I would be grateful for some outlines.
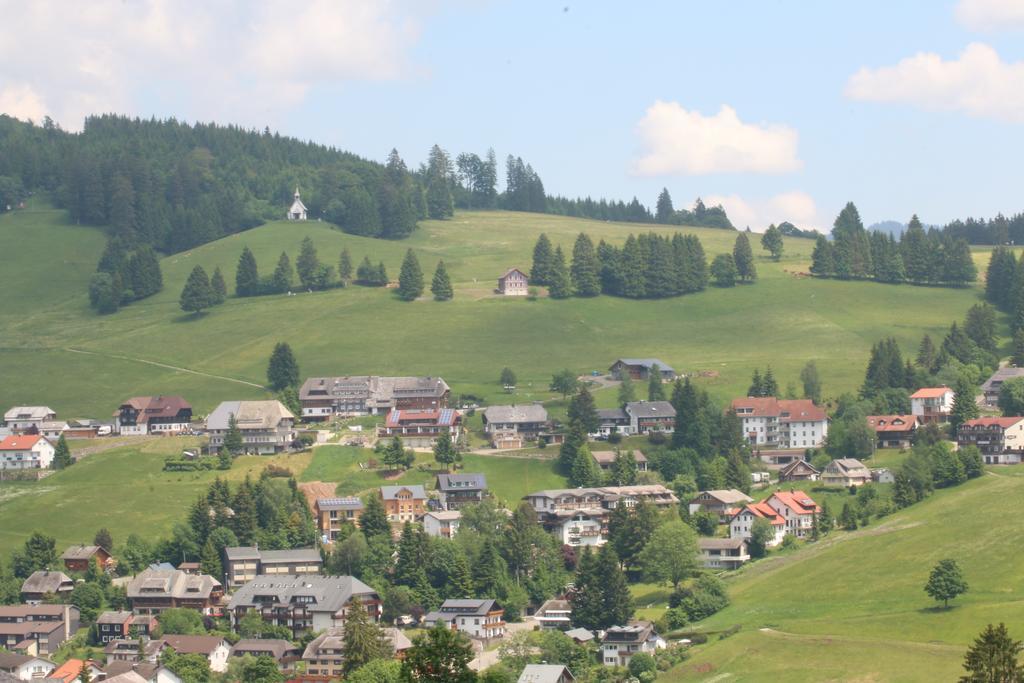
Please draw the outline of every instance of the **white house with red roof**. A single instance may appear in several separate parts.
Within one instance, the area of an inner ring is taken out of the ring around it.
[[[970,420],[959,426],[957,437],[959,447],[976,446],[981,453],[985,464],[1020,464],[1024,455],[1024,417],[985,417]]]
[[[803,538],[811,533],[816,515],[821,512],[820,506],[804,492],[800,490],[793,490],[789,491],[778,491],[764,502],[785,519],[786,534],[791,534],[799,538]]]
[[[45,469],[50,467],[53,461],[55,450],[54,446],[44,437],[36,435],[27,435],[23,436],[9,436],[0,441],[0,470],[31,469]]]
[[[750,539],[753,525],[758,519],[764,519],[772,526],[773,534],[767,544],[770,548],[780,544],[786,534],[786,519],[764,501],[746,505],[733,516],[729,523],[729,532],[730,538]]]
[[[926,424],[933,422],[946,422],[953,407],[954,393],[952,389],[945,386],[939,387],[929,387],[921,388],[911,395],[912,414],[918,418],[919,423]]]
[[[826,438],[828,430],[828,418],[825,410],[808,400],[787,400],[770,397],[746,397],[732,400],[731,408],[741,420],[744,434],[751,445],[775,449],[803,449],[820,447]]]

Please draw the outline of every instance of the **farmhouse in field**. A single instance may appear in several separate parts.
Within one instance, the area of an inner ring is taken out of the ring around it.
[[[909,448],[912,443],[913,437],[918,425],[917,417],[913,415],[879,415],[866,417],[869,426],[877,433],[877,448]]]
[[[980,450],[985,464],[1020,464],[1024,451],[1024,417],[984,417],[967,421],[960,426],[957,433],[957,440],[960,448],[972,445]]]
[[[465,634],[474,639],[489,640],[502,637],[505,631],[504,611],[494,599],[448,599],[436,610],[425,615],[423,619],[425,626],[432,627],[439,623]]]
[[[232,414],[242,437],[243,447],[246,453],[271,454],[287,449],[295,439],[294,423],[296,418],[283,404],[276,400],[263,401],[224,401],[208,416],[206,426],[209,436],[209,446],[211,451],[218,451],[223,444]]]
[[[192,417],[192,407],[182,396],[141,396],[129,398],[113,413],[115,432],[124,435],[170,434],[182,433],[189,430]]]
[[[986,380],[982,386],[982,392],[984,396],[985,404],[990,407],[994,407],[997,405],[1001,389],[1004,382],[1013,379],[1024,378],[1024,368],[1020,367],[1008,367],[1000,367]]]
[[[456,410],[446,408],[438,410],[402,410],[396,409],[389,412],[383,425],[378,428],[378,437],[385,438],[400,437],[407,446],[413,448],[428,448],[433,446],[437,438],[444,432],[448,432],[454,442],[460,436],[461,416]]]
[[[934,422],[943,423],[947,421],[953,406],[954,393],[952,389],[945,386],[939,387],[928,387],[920,389],[911,395],[912,414],[917,417],[920,424],[926,424]]]
[[[4,418],[7,429],[16,434],[21,433],[33,428],[39,428],[45,422],[56,420],[56,414],[51,408],[44,406],[15,406],[5,412]]]
[[[382,604],[380,595],[372,588],[352,576],[274,576],[260,575],[237,590],[226,607],[233,627],[237,629],[239,621],[250,610],[257,610],[265,622],[290,628],[296,638],[303,632],[318,632],[329,628],[343,626],[350,607],[355,600],[361,603],[373,620],[377,621],[381,614]]]
[[[851,458],[833,459],[823,470],[821,476],[821,481],[827,485],[848,487],[853,486],[860,486],[871,481],[870,471],[861,461]]]
[[[393,409],[406,410],[434,410],[447,408],[451,390],[445,381],[438,377],[405,377],[346,376],[342,377],[315,377],[307,379],[300,388],[299,395],[303,420],[326,420],[336,416],[351,416],[385,414]]]
[[[677,375],[675,370],[671,366],[656,358],[619,358],[609,368],[610,375],[614,377],[623,377],[628,375],[632,380],[647,380],[653,368],[657,365],[662,381],[673,381]]]
[[[300,198],[300,193],[297,186],[294,193],[294,200],[286,215],[287,220],[292,220],[303,221],[307,220],[307,209]]]
[[[39,469],[45,469],[51,466],[55,453],[55,447],[45,437],[25,435],[27,436],[8,436],[0,440],[0,470]]]
[[[330,497],[328,498],[318,498],[314,504],[314,511],[322,537],[327,542],[333,542],[341,532],[344,525],[349,524],[353,525],[357,524],[364,507],[363,501],[357,497]]]
[[[731,408],[741,420],[744,435],[752,446],[784,450],[814,448],[820,447],[827,435],[828,421],[826,412],[809,400],[787,400],[770,397],[746,397],[732,400]]]
[[[524,272],[517,268],[511,268],[498,278],[497,293],[506,296],[526,296],[528,293],[528,277]]]

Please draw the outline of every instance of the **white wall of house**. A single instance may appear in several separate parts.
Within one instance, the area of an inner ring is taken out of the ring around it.
[[[730,538],[741,538],[749,540],[751,537],[751,531],[754,521],[759,518],[748,512],[744,511],[734,516],[730,523],[729,530],[729,534]],[[786,533],[786,529],[785,525],[774,525],[773,529],[775,533],[768,543],[769,548],[779,545],[783,540]]]
[[[44,438],[39,440],[29,449],[0,451],[0,469],[10,470],[23,469],[46,469],[52,465],[55,449],[51,443]]]
[[[606,542],[601,534],[602,524],[600,519],[581,513],[563,522],[559,531],[560,540],[564,545],[577,546],[598,546]]]

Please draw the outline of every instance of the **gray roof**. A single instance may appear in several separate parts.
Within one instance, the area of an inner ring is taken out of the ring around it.
[[[639,366],[650,369],[656,364],[661,372],[670,372],[674,374],[675,370],[671,366],[657,358],[619,358],[616,363],[621,362],[626,365],[633,366]]]
[[[601,464],[613,463],[618,452],[616,451],[591,451],[591,454],[595,461]],[[634,461],[638,463],[646,463],[647,459],[642,451],[630,449],[619,451],[624,454],[632,454]]]
[[[460,474],[439,474],[437,477],[437,489],[443,491],[458,491],[476,489],[482,490],[487,488],[486,478],[484,474],[480,473],[464,473]]]
[[[238,547],[225,547],[224,552],[226,557],[229,561],[246,560],[251,559],[255,560],[260,558],[260,552],[258,548],[251,546],[242,546]]]
[[[104,679],[104,683],[148,683],[147,679],[134,670],[132,670]]]
[[[5,412],[5,421],[30,420],[41,421],[56,413],[50,408],[46,406],[15,406]]]
[[[364,400],[375,405],[388,405],[394,403],[396,397],[409,396],[417,396],[441,398],[451,389],[442,378],[429,376],[409,376],[395,377],[373,376],[341,376],[339,377],[313,377],[305,380],[299,391],[299,400],[310,400],[347,397]]]
[[[258,560],[264,563],[300,562],[309,563],[320,563],[322,559],[319,551],[314,548],[305,548],[278,550],[260,550],[258,547],[226,547],[224,551],[228,561],[249,560]]]
[[[698,496],[702,494],[707,494],[724,504],[731,504],[752,502],[754,500],[751,497],[736,489],[726,489],[722,490],[708,490],[699,492]]]
[[[730,538],[708,538],[702,537],[698,539],[698,545],[701,550],[727,550],[738,549],[745,543],[745,539],[740,537]]]
[[[96,623],[101,624],[121,624],[128,620],[132,615],[132,611],[105,611],[96,619]]]
[[[275,660],[280,660],[291,651],[297,654],[298,650],[292,642],[281,639],[241,639],[231,649],[230,656],[235,657],[240,657],[246,654],[265,652],[269,652]]]
[[[72,583],[71,587],[66,587],[66,590],[70,590],[73,586],[73,580],[62,572],[56,571],[52,571],[40,570],[35,572],[28,577],[22,585],[21,590],[22,593],[57,593],[63,584]]]
[[[130,600],[142,597],[168,597],[198,599],[208,599],[215,588],[221,588],[220,582],[207,574],[191,575],[176,569],[169,570],[163,569],[148,569],[137,574],[127,587],[127,596]]]
[[[563,676],[568,675],[569,680],[576,680],[564,665],[560,664],[530,664],[526,666],[518,679],[517,683],[560,683]]]
[[[632,417],[644,418],[659,417],[676,417],[676,411],[669,401],[636,401],[627,404],[625,410]]]
[[[444,601],[438,609],[427,614],[424,618],[428,622],[440,619],[448,619],[455,616],[470,615],[483,616],[496,609],[501,609],[494,599],[449,599]]]
[[[318,498],[316,502],[320,510],[337,510],[346,509],[359,510],[363,509],[364,505],[363,501],[357,497],[334,497],[330,498]]]
[[[355,595],[377,595],[375,590],[358,579],[350,576],[288,575],[260,575],[239,588],[232,597],[227,608],[233,611],[240,608],[255,607],[258,602],[255,598],[259,596],[272,596],[274,604],[290,605],[296,596],[312,597],[315,602],[305,605],[307,611],[336,613]]]
[[[867,474],[869,469],[859,460],[851,458],[841,458],[839,459],[835,459],[829,464],[835,464],[837,468],[844,472],[848,473],[852,471],[863,471],[862,474]]]
[[[79,545],[70,547],[61,555],[61,559],[68,560],[87,560],[92,558],[101,548],[95,545]]]
[[[1001,383],[1011,379],[1024,377],[1024,368],[1016,367],[1001,367],[992,374],[985,382],[982,386],[982,392],[991,392],[997,390],[993,385],[996,383]]]
[[[487,407],[483,413],[484,422],[513,423],[527,423],[546,422],[548,418],[548,413],[542,405],[536,404],[529,404],[525,405],[500,405]]]
[[[575,628],[566,631],[565,634],[571,638],[579,641],[586,642],[594,639],[594,634],[589,630],[582,628]]]
[[[597,409],[597,415],[600,420],[628,420],[628,416],[622,408],[612,408],[610,409]]]
[[[0,669],[11,669],[20,666],[25,663],[31,661],[36,658],[29,656],[4,650],[0,650]]]
[[[208,430],[227,430],[230,417],[233,414],[240,430],[255,429],[276,429],[283,419],[294,419],[294,415],[278,400],[267,400],[265,401],[224,401],[207,418],[206,424]]]
[[[380,489],[383,500],[394,500],[398,492],[402,490],[409,490],[412,494],[414,498],[421,499],[426,499],[426,494],[423,485],[410,485],[404,486],[400,485],[396,486],[393,485],[389,486],[381,486]]]

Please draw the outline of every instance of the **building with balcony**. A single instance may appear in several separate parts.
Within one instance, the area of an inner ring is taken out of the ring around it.
[[[422,485],[415,485],[405,486],[380,486],[380,493],[389,521],[397,523],[416,522],[422,518],[426,510],[427,495]]]
[[[314,548],[306,548],[279,550],[262,550],[257,547],[225,547],[223,552],[224,560],[225,585],[232,589],[244,584],[260,575],[298,575],[319,574],[323,566],[323,561],[319,551]]]
[[[450,599],[444,601],[438,609],[424,616],[424,625],[431,627],[439,623],[465,634],[474,639],[489,640],[502,637],[505,631],[504,611],[494,599]]]
[[[478,473],[460,473],[454,474],[444,473],[437,475],[435,488],[439,495],[440,502],[444,510],[457,510],[466,505],[478,503],[483,500],[487,492],[487,484],[485,475]]]
[[[154,569],[150,568],[138,573],[127,585],[127,597],[136,615],[151,614],[158,614],[165,609],[174,608],[188,608],[197,610],[204,614],[210,614],[223,595],[223,587],[219,580],[206,574],[195,575],[176,569]]]
[[[943,386],[921,388],[911,395],[912,414],[918,418],[919,424],[926,424],[934,422],[941,423],[947,422],[953,406],[954,393],[951,388]]]
[[[827,435],[828,421],[826,412],[809,400],[785,400],[772,397],[747,397],[732,400],[731,408],[741,420],[743,432],[751,446],[756,448],[777,449],[783,450],[817,448],[822,445]]]
[[[887,415],[867,416],[868,425],[876,432],[877,448],[909,448],[912,444],[915,432],[918,426],[917,416],[912,415]]]
[[[984,464],[1019,464],[1024,456],[1024,417],[984,417],[970,420],[960,425],[957,434],[958,447],[975,446],[981,451]]]
[[[736,569],[748,561],[750,557],[745,539],[740,537],[732,538],[708,538],[700,537],[698,541],[701,562],[706,569],[719,569],[731,570]]]
[[[267,401],[224,401],[207,417],[206,428],[209,434],[209,447],[211,451],[218,451],[223,445],[232,415],[242,436],[243,448],[246,453],[271,454],[286,450],[295,440],[296,436],[294,428],[295,417],[283,404],[275,400]]]
[[[437,438],[444,432],[448,432],[454,442],[458,439],[461,427],[461,415],[455,410],[446,408],[438,410],[402,410],[396,409],[389,412],[383,425],[378,428],[378,437],[386,438],[400,437],[406,446],[414,448],[428,448],[433,446]]]
[[[327,543],[335,542],[345,525],[357,525],[365,505],[362,500],[356,497],[331,497],[329,498],[317,498],[314,504],[314,515],[316,516],[322,539]]]
[[[431,511],[424,514],[423,519],[424,532],[429,536],[451,539],[457,534],[461,520],[462,515],[461,511],[456,510],[450,511]]]
[[[307,378],[300,389],[299,396],[303,420],[326,420],[336,416],[352,416],[385,414],[393,410],[436,410],[447,408],[451,389],[441,377],[429,377],[336,376]]]
[[[616,666],[627,667],[631,658],[641,652],[653,655],[659,649],[664,649],[667,645],[664,639],[659,636],[650,622],[642,621],[626,626],[613,626],[606,630],[602,639],[600,650],[602,663],[606,666]]]

